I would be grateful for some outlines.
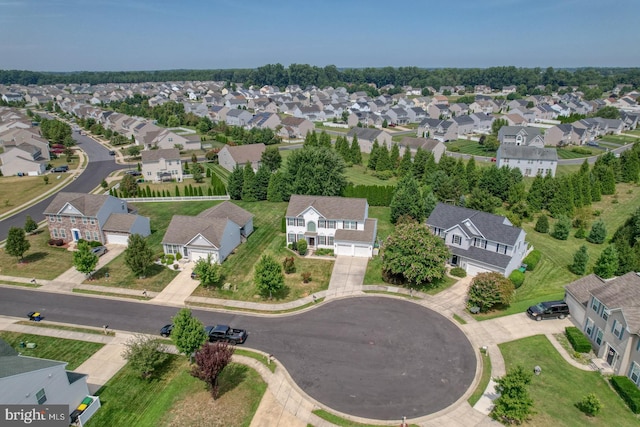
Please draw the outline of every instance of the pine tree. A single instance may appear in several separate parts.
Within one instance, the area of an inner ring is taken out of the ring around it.
[[[376,138],[373,143],[368,162],[367,167],[368,168],[372,170],[376,170],[377,162],[380,146]]]
[[[398,145],[394,143],[390,152],[389,157],[391,165],[391,170],[395,171],[398,167],[400,162],[400,153]]]
[[[257,201],[257,184],[255,174],[251,165],[248,161],[244,168],[243,175],[242,200],[245,201]]]
[[[175,197],[180,197],[180,193],[178,185],[176,185],[175,188]]]
[[[571,230],[571,220],[567,216],[563,215],[559,215],[553,229],[551,233],[550,233],[553,238],[560,240],[567,240]]]
[[[467,182],[469,190],[471,190],[476,187],[478,179],[478,174],[474,157],[472,156],[468,161],[466,167],[466,174]]]
[[[357,165],[361,165],[362,163],[362,154],[361,149],[356,137],[354,134],[354,138],[350,147],[351,161],[353,164]],[[345,137],[345,141],[346,143],[346,139]]]
[[[279,171],[274,172],[276,173],[271,174],[268,186],[267,196],[267,200],[271,202],[280,202],[284,201],[288,199],[286,188],[287,183],[286,183],[283,172]]]
[[[418,182],[423,182],[425,175],[426,166],[429,156],[428,152],[418,147],[415,155],[413,161],[413,166],[412,171],[415,178]]]
[[[242,198],[242,194],[244,179],[244,173],[243,168],[238,165],[236,165],[231,173],[228,178],[228,194],[232,200],[239,200]]]
[[[265,166],[261,165],[258,170],[255,176],[256,188],[256,196],[257,200],[266,200],[267,198],[268,189],[271,173],[269,169]]]
[[[391,223],[395,224],[401,216],[408,216],[421,223],[425,218],[425,201],[420,196],[420,191],[417,182],[413,176],[408,174],[400,181],[396,187],[390,206]]]
[[[609,245],[601,254],[596,263],[594,267],[594,273],[600,277],[604,279],[613,277],[618,269],[618,254],[616,249],[614,245]]]
[[[332,146],[331,142],[331,138],[327,133],[327,132],[323,130],[320,134],[319,139],[319,144],[320,146],[324,146],[329,148]]]
[[[548,218],[545,214],[541,214],[543,215],[540,215],[535,225],[534,230],[540,233],[548,233],[549,227],[549,223]]]
[[[605,223],[601,219],[593,223],[591,230],[586,238],[588,242],[596,244],[601,244],[605,241],[607,233]]]
[[[397,176],[400,178],[404,177],[408,172],[411,172],[412,166],[412,161],[411,152],[409,148],[405,148],[405,150],[399,165],[397,172]]]
[[[561,215],[572,216],[574,211],[573,200],[573,194],[570,179],[564,176],[562,177],[556,178],[557,188],[550,201],[548,209],[552,216],[557,218]]]
[[[306,134],[303,146],[305,147],[318,146],[318,139],[315,130],[311,132],[309,132]]]
[[[389,155],[389,151],[386,145],[384,144],[378,148],[378,152],[377,159],[375,165],[375,170],[378,172],[392,170],[392,166]]]
[[[571,272],[578,275],[585,275],[587,267],[589,261],[589,257],[586,245],[582,245],[579,249],[575,254],[573,259],[573,263],[570,267]]]

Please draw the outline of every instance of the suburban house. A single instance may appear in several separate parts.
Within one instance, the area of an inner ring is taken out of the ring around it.
[[[134,210],[129,208],[126,201],[109,195],[101,195],[65,192],[59,192],[44,211],[47,221],[50,235],[52,239],[62,239],[64,243],[75,242],[81,239],[113,244],[127,245],[129,236],[133,234],[139,234],[145,237],[150,235],[150,218],[137,215]]]
[[[0,338],[0,404],[32,405],[57,404],[64,404],[69,406],[68,415],[90,394],[87,383],[87,375],[65,370],[67,362],[44,359],[21,355],[5,341]]]
[[[3,176],[24,175],[35,176],[44,174],[46,170],[46,160],[42,159],[40,150],[36,146],[25,143],[7,149],[6,147],[4,152],[0,154],[0,170]]]
[[[571,123],[561,124],[553,126],[545,131],[544,139],[545,145],[552,146],[562,146],[570,144],[581,145],[588,141],[589,134],[584,128],[574,127]]]
[[[360,150],[365,153],[370,153],[374,142],[377,140],[380,146],[385,145],[391,150],[392,144],[392,137],[388,132],[377,129],[355,127],[348,132],[347,137],[350,141],[356,135],[360,148]]]
[[[142,176],[145,181],[158,182],[169,181],[174,180],[180,183],[183,179],[182,167],[179,150],[175,148],[168,149],[146,150],[141,152],[142,168]]]
[[[508,276],[514,270],[520,268],[523,259],[527,253],[526,232],[520,228],[513,226],[506,217],[442,203],[438,203],[425,223],[436,236],[442,237],[453,254],[449,262],[452,266],[461,267],[471,276],[484,272],[493,271]]]
[[[246,110],[242,109],[232,109],[227,113],[225,121],[227,125],[234,126],[242,127],[246,126],[253,117],[252,113]]]
[[[312,132],[315,128],[313,123],[307,119],[295,117],[286,117],[280,121],[282,126],[279,132],[279,135],[289,139],[302,138],[306,137],[307,133]]]
[[[532,127],[512,126],[502,126],[498,133],[498,139],[500,144],[511,145],[519,145],[534,146],[542,148],[544,147],[544,139],[539,128]]]
[[[557,152],[555,148],[541,148],[533,146],[501,145],[498,149],[496,157],[497,167],[505,166],[519,169],[524,177],[530,177],[538,175],[545,176],[548,174],[555,176],[558,160]]]
[[[232,146],[226,145],[218,152],[218,163],[224,168],[229,171],[233,171],[236,166],[244,167],[246,163],[250,163],[255,173],[259,167],[261,162],[262,153],[266,150],[266,146],[262,142],[257,144],[250,144],[238,146]]]
[[[437,164],[446,150],[446,146],[441,142],[434,139],[409,137],[404,137],[398,145],[401,153],[404,153],[403,149],[410,149],[412,156],[416,154],[418,148],[424,151],[432,153]]]
[[[247,211],[230,202],[224,202],[206,210],[195,216],[174,215],[168,227],[162,240],[163,249],[165,254],[180,254],[182,258],[193,262],[203,259],[207,259],[210,254],[213,262],[222,263],[232,251],[253,232],[253,215]]]
[[[254,115],[251,120],[250,119],[246,126],[248,129],[255,128],[264,129],[268,128],[274,130],[281,124],[280,118],[277,114],[269,112],[262,112]]]
[[[368,201],[363,198],[350,198],[322,196],[292,195],[286,213],[286,226],[287,244],[306,239],[309,249],[313,250],[322,248],[333,249],[336,256],[341,255],[363,257],[372,257],[377,231],[377,220],[373,218],[368,218]]]
[[[565,286],[565,300],[569,307],[572,321],[590,340],[598,358],[609,366],[615,375],[626,375],[640,388],[640,275],[635,272],[630,272],[622,276],[608,280],[604,280],[593,274],[581,278]]]

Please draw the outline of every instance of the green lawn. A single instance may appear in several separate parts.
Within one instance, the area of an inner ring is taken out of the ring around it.
[[[495,157],[497,151],[488,151],[476,141],[466,140],[459,139],[459,140],[449,142],[445,144],[447,146],[447,150],[451,151],[451,147],[455,147],[459,148],[459,152],[464,154],[468,154],[476,156]]]
[[[12,176],[0,177],[0,214],[3,214],[13,209],[41,196],[47,191],[51,190],[59,182],[55,176],[62,175],[61,181],[69,175],[67,174],[48,174],[49,184],[45,184],[42,176],[23,176],[25,177]]]
[[[344,427],[382,427],[381,425],[369,424],[365,424],[350,420],[340,417],[322,409],[316,409],[311,412],[319,417],[329,422],[333,425]],[[412,424],[408,427],[416,427],[416,425]]]
[[[586,146],[582,146],[579,150],[586,150],[590,152],[587,154],[575,152],[570,149],[557,148],[558,159],[570,159],[591,157],[592,156],[602,154],[602,150],[597,149],[593,149]]]
[[[625,144],[634,143],[640,141],[640,135],[637,137],[630,136],[626,135],[606,135],[601,138],[602,141],[618,143],[619,144]]]
[[[558,353],[545,336],[535,336],[499,345],[504,358],[507,370],[517,365],[521,365],[532,370],[535,365],[542,367],[542,373],[538,376],[534,376],[529,391],[534,403],[535,414],[528,425],[545,426],[607,426],[614,425],[618,427],[639,425],[640,418],[631,412],[598,372],[580,370],[568,364]],[[588,393],[594,393],[604,405],[602,412],[596,417],[588,417],[576,408],[575,404]]]
[[[355,185],[370,185],[391,186],[395,186],[397,183],[397,178],[393,177],[387,180],[382,180],[374,176],[374,172],[361,165],[353,165],[353,166],[345,168],[345,174],[347,181],[352,183]],[[366,165],[365,160],[362,165]]]
[[[43,231],[38,234],[26,236],[30,244],[30,249],[25,253],[23,263],[18,263],[16,258],[8,255],[3,248],[0,251],[0,274],[10,276],[27,277],[50,280],[58,276],[73,266],[72,253],[65,248],[48,246],[49,234],[47,227]]]
[[[536,249],[542,252],[542,259],[534,271],[525,273],[525,282],[516,292],[515,301],[505,310],[474,316],[479,319],[486,319],[525,311],[527,307],[544,300],[562,299],[564,295],[564,286],[579,278],[569,271],[568,267],[573,261],[573,256],[580,246],[586,245],[590,256],[589,273],[606,245],[596,245],[574,237],[576,230],[573,228],[567,241],[556,240],[548,234],[539,233],[534,230],[535,222],[523,223],[523,229],[527,232],[526,240]],[[617,188],[618,193],[617,197],[618,203],[612,203],[613,196],[603,196],[603,200],[592,205],[591,212],[600,211],[600,217],[592,216],[592,222],[600,218],[604,221],[607,227],[607,235],[610,239],[615,232],[640,205],[640,188],[632,184],[618,183]],[[550,218],[550,230],[552,230],[554,220]]]
[[[474,406],[482,396],[491,378],[492,367],[491,360],[488,354],[484,354],[481,358],[482,364],[482,373],[480,381],[478,385],[472,395],[467,400],[470,406]]]
[[[228,178],[231,173],[218,164],[212,163],[203,163],[201,164],[205,166],[204,167],[209,169],[219,177],[225,184],[226,186],[228,179]]]
[[[102,268],[96,271],[90,280],[86,280],[82,283],[92,285],[100,285],[110,287],[118,287],[130,289],[147,290],[154,292],[159,292],[163,290],[165,286],[177,276],[178,272],[168,267],[156,264],[153,264],[144,278],[139,278],[126,266],[123,253]]]
[[[68,362],[66,370],[74,370],[83,363],[96,352],[102,348],[104,344],[59,338],[46,336],[27,334],[16,332],[0,331],[0,338],[3,339],[24,356],[36,357],[46,359]],[[31,343],[35,343],[38,345],[33,349],[19,347],[20,342]]]
[[[203,382],[191,376],[188,371],[189,365],[185,358],[172,355],[157,379],[143,380],[127,365],[97,393],[101,398],[102,407],[88,423],[88,427],[113,426],[136,426],[141,427],[201,425],[249,426],[266,389],[266,385],[256,371],[242,365],[232,363],[226,367],[218,379],[221,389],[219,398],[214,401],[206,390]]]

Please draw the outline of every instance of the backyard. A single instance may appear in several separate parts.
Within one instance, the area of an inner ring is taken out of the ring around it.
[[[445,144],[448,151],[453,151],[471,155],[476,156],[491,157],[495,157],[497,151],[488,151],[481,145],[477,141],[458,139],[458,140],[449,142]]]
[[[29,250],[25,253],[23,262],[19,263],[16,257],[10,256],[6,253],[4,249],[0,250],[0,274],[9,276],[13,276],[52,280],[73,266],[73,254],[65,248],[57,247],[48,245],[49,236],[48,229],[45,228],[42,232],[32,235],[27,235],[27,239],[31,245]]]
[[[21,333],[17,332],[0,331],[0,338],[4,339],[9,344],[20,353],[25,356],[68,362],[66,370],[74,370],[83,363],[96,352],[102,348],[104,344],[67,339]],[[20,348],[20,342],[37,344],[35,348]]]
[[[534,402],[534,409],[536,413],[526,425],[578,426],[637,426],[640,419],[630,411],[600,373],[593,371],[583,371],[568,364],[551,344],[545,336],[539,335],[499,345],[507,370],[521,364],[526,370],[533,370],[533,366],[541,366],[540,376],[534,376],[529,388],[529,393]],[[595,393],[604,406],[601,413],[596,417],[588,417],[576,408],[575,404],[588,393]]]
[[[243,365],[232,363],[228,365],[219,377],[220,395],[216,401],[212,399],[203,382],[189,375],[189,364],[185,357],[172,355],[169,360],[158,374],[159,378],[144,381],[128,364],[98,392],[103,406],[88,423],[88,427],[113,426],[174,426],[195,425],[218,426],[249,426],[267,386],[256,371]]]

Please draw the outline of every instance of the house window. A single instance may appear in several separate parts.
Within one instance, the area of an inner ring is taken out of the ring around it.
[[[601,304],[595,297],[592,297],[592,301],[591,308],[598,314]]]
[[[61,227],[60,232],[60,237],[65,238],[66,238],[66,233],[65,229],[62,229]]]
[[[461,245],[462,241],[462,239],[460,235],[453,235],[452,238],[452,244]]]
[[[544,171],[544,169],[542,168],[538,168],[537,170],[537,174],[542,175]]]
[[[596,337],[595,342],[599,345],[601,345],[602,344],[603,332],[601,329],[597,328],[596,333]]]
[[[531,174],[531,170],[530,168],[526,168],[525,171],[525,176],[530,176]]]
[[[91,240],[91,233],[90,231],[86,231],[85,234],[86,241],[87,240]]]
[[[477,247],[481,248],[486,249],[487,245],[487,241],[483,239],[474,238],[474,246]]]
[[[296,218],[297,222],[297,226],[300,226],[304,227],[305,226],[305,222],[304,218]]]
[[[587,318],[587,321],[585,325],[585,332],[590,338],[592,335],[594,323],[590,318]]]
[[[150,176],[153,174],[149,171],[147,171],[147,176],[151,177]]]
[[[500,244],[496,244],[496,251],[497,253],[501,253],[506,254],[507,252],[507,246],[505,245]]]
[[[100,239],[99,240],[99,235],[97,231],[95,231],[93,232],[94,240],[99,241]]]
[[[307,223],[307,231],[311,232],[315,232],[316,230],[316,224],[312,221],[311,221]]]
[[[52,230],[53,236],[54,238],[58,238],[58,229],[53,228]]]
[[[612,328],[612,332],[617,338],[622,339],[624,330],[622,322],[617,322],[615,319]]]
[[[328,236],[327,239],[327,245],[334,245],[334,237],[332,236]]]
[[[37,403],[40,405],[44,404],[47,400],[46,394],[44,388],[41,388],[36,394]]]
[[[636,362],[632,362],[632,366],[631,366],[629,374],[629,378],[637,385],[640,385],[640,366]]]
[[[327,228],[334,229],[336,229],[336,221],[334,220],[328,220],[327,223]]]
[[[357,222],[355,221],[343,221],[343,228],[346,229],[356,230],[357,228]]]
[[[62,219],[60,215],[59,214],[56,218],[57,222],[62,222]]]
[[[293,233],[289,233],[287,239],[288,243],[292,243],[296,241],[296,235]]]
[[[71,217],[70,220],[71,224],[76,224],[76,219],[75,217]]]
[[[609,312],[607,308],[607,307],[602,304],[603,309],[602,310],[601,317],[605,320],[609,319],[608,318]]]
[[[326,245],[326,236],[318,236],[318,245]]]
[[[295,226],[296,224],[296,219],[294,218],[287,218],[287,225],[290,226]]]
[[[90,218],[90,224],[94,225],[96,221],[95,218]]]
[[[318,221],[318,228],[326,228],[326,220],[320,219]]]
[[[88,218],[86,217],[82,217],[82,224],[85,224],[85,226],[88,222]]]
[[[49,215],[49,217],[48,217],[50,222],[55,222],[56,219],[55,216],[51,215]]]

